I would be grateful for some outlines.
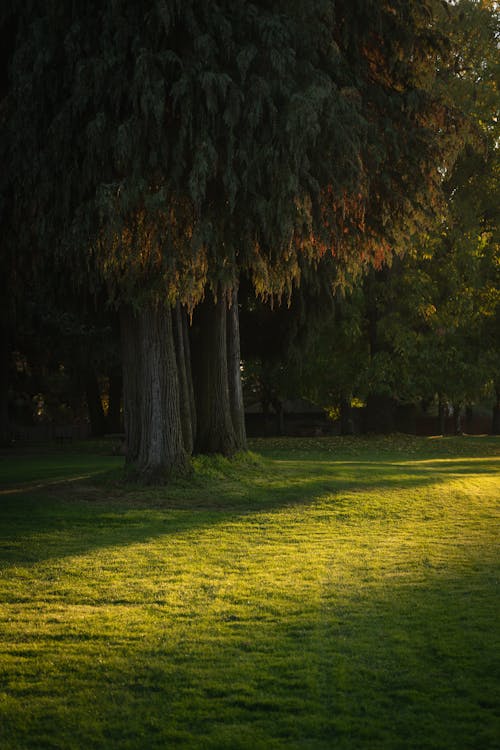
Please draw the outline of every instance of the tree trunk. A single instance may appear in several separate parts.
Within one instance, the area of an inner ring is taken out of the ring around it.
[[[276,434],[279,436],[284,436],[286,431],[285,428],[285,422],[283,402],[279,398],[275,397],[270,401],[276,415]]]
[[[181,422],[179,384],[170,307],[151,303],[136,312],[130,309],[122,311],[122,328],[124,383],[124,402],[126,441],[126,461],[143,482],[150,483],[164,481],[174,473],[184,474],[189,471],[189,461],[184,448]]]
[[[106,420],[106,428],[108,433],[119,433],[122,431],[121,416],[121,408],[123,385],[123,379],[121,370],[114,370],[109,376],[109,399],[108,410]]]
[[[227,305],[225,295],[220,292],[216,302],[209,292],[208,297],[198,309],[197,319],[199,324],[199,365],[197,369],[196,394],[198,428],[196,438],[196,451],[202,453],[220,453],[226,456],[233,456],[238,447],[231,416],[227,354]]]
[[[195,396],[193,380],[193,374],[192,370],[193,366],[191,352],[190,340],[187,314],[182,315],[182,331],[183,335],[184,351],[186,362],[186,373],[187,379],[192,431],[193,441],[197,430],[197,420]]]
[[[496,402],[493,408],[492,429],[492,435],[500,435],[500,386],[496,386]]]
[[[438,434],[442,435],[446,435],[446,402],[439,395],[438,408]]]
[[[352,416],[352,412],[351,401],[350,397],[342,397],[340,400],[340,434],[346,436],[354,434],[354,428]]]
[[[85,389],[87,405],[92,437],[100,437],[105,434],[105,417],[98,380],[95,372],[92,367],[88,367],[85,372]]]
[[[453,404],[453,419],[454,435],[461,435],[462,433],[461,404]]]
[[[243,451],[247,449],[246,437],[245,418],[241,372],[240,334],[239,323],[238,292],[237,287],[234,287],[232,295],[231,305],[228,311],[227,322],[228,362],[228,371],[230,406],[232,421],[236,439],[237,451]]]
[[[186,315],[178,301],[175,310],[174,338],[176,347],[177,363],[179,378],[180,400],[180,411],[184,444],[186,452],[190,455],[193,450],[194,439],[193,436],[193,421],[191,411],[191,397],[187,372],[190,367],[190,362],[186,354],[183,318]]]

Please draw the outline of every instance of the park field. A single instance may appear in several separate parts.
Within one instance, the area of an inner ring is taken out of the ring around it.
[[[500,748],[500,513],[500,439],[491,437],[425,438],[385,437],[254,440],[249,454],[232,460],[196,458],[194,476],[162,488],[144,488],[124,483],[121,472],[122,459],[113,455],[106,443],[8,451],[0,455],[0,746],[1,750],[56,749],[64,750],[198,748],[202,750],[356,750],[491,750]]]

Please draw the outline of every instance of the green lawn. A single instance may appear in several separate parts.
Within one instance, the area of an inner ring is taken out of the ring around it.
[[[77,447],[4,453],[0,457],[0,747],[4,750],[30,748],[91,749],[98,748],[303,749],[431,750],[486,750],[500,747],[499,521],[500,439],[491,438],[398,438],[253,441],[251,455],[235,461],[197,459],[194,478],[163,489],[133,487],[120,482],[121,458]]]

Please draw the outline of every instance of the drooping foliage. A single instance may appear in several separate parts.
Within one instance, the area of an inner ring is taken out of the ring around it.
[[[375,0],[212,2],[205,0],[160,0],[138,3],[127,0],[40,3],[28,0],[10,0],[2,16],[15,30],[4,108],[2,157],[8,168],[1,194],[12,196],[8,222],[19,252],[64,272],[77,285],[93,290],[105,283],[110,300],[125,310],[126,338],[150,325],[174,337],[170,308],[180,304],[191,312],[203,300],[232,300],[241,272],[247,274],[260,297],[289,297],[309,263],[314,269],[326,254],[332,256],[336,283],[370,265],[377,266],[404,247],[409,235],[440,206],[442,175],[452,165],[460,117],[433,85],[438,65],[445,66],[448,53],[442,29],[448,6],[438,0],[392,0],[384,5]],[[160,366],[176,372],[168,381],[177,414],[186,413],[176,389],[189,393],[190,372],[184,377],[177,370],[187,360],[177,338],[149,363],[146,348],[138,371],[125,377],[128,409],[135,410],[132,461],[142,463],[156,477],[162,451],[180,466],[186,465],[181,442],[191,430],[175,429],[176,445],[162,448],[143,409],[168,408]],[[227,347],[234,370],[239,348],[227,340],[227,319],[207,313],[214,323],[220,320],[219,354],[207,350],[210,371],[228,369]],[[224,372],[213,378],[227,394],[237,379]],[[202,444],[238,446],[231,433],[226,442],[212,436]],[[162,398],[138,398],[143,383],[150,394],[161,390]],[[207,412],[207,423],[196,420],[200,436],[215,415]],[[154,414],[157,424],[165,424],[166,415]],[[135,359],[126,355],[127,368],[134,367]],[[198,397],[198,410],[205,414],[206,407]],[[208,393],[203,398],[213,404],[218,400]],[[146,446],[155,446],[154,461]]]
[[[153,287],[172,298],[195,302],[202,296],[205,280],[230,282],[242,267],[250,270],[260,293],[281,292],[300,274],[297,254],[302,251],[316,256],[329,249],[345,260],[362,258],[379,260],[389,252],[417,208],[428,208],[429,193],[436,189],[442,144],[436,136],[437,121],[446,133],[446,108],[429,93],[437,54],[444,54],[434,15],[442,13],[440,3],[395,2],[383,7],[377,2],[247,3],[171,2],[135,3],[119,0],[106,5],[88,0],[82,3],[13,3],[21,31],[12,69],[11,147],[16,168],[19,220],[29,214],[28,238],[62,251],[87,282],[87,268],[96,266],[122,297]]]
[[[368,273],[362,282],[336,301],[334,315],[325,307],[322,321],[310,316],[309,339],[302,343],[299,364],[303,376],[302,391],[323,404],[340,405],[345,396],[355,395],[371,404],[378,400],[382,405],[372,421],[372,429],[383,427],[381,412],[388,412],[396,402],[432,401],[436,397],[459,408],[497,392],[496,416],[499,412],[498,387],[499,316],[498,209],[500,205],[498,174],[499,112],[498,79],[499,16],[497,4],[464,0],[448,8],[446,31],[448,38],[448,59],[439,59],[432,87],[437,99],[454,109],[457,126],[449,130],[444,140],[450,156],[442,162],[436,190],[445,199],[437,222],[424,231],[403,234],[404,260]],[[286,353],[295,373],[293,344]],[[328,265],[321,265],[321,273],[329,273]]]

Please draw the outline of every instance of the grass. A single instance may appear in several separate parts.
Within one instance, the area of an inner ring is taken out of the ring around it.
[[[26,451],[0,455],[0,747],[4,750],[40,748],[184,748],[217,749],[330,748],[487,750],[500,747],[499,636],[499,496],[500,440],[493,438],[399,438],[254,440],[251,454],[233,460],[196,458],[194,478],[166,488],[139,488],[120,482],[121,458],[77,446],[51,451]]]

